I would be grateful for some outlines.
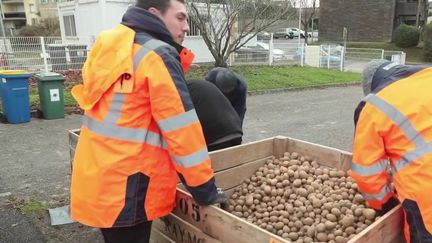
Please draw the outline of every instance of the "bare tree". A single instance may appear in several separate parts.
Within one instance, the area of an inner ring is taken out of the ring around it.
[[[308,43],[308,37],[309,29],[311,26],[316,16],[317,12],[317,8],[318,0],[298,0],[299,3],[302,9],[302,16],[301,21],[302,27],[304,31],[305,42]],[[312,33],[313,35],[313,31],[312,29]]]
[[[291,0],[281,0],[277,1],[271,0],[191,0],[188,5],[191,22],[199,29],[199,31],[215,60],[215,66],[221,66],[226,67],[230,54],[238,50],[249,41],[256,36],[257,33],[266,29],[274,25],[278,20],[287,19],[293,15]],[[241,19],[242,25],[239,24]]]

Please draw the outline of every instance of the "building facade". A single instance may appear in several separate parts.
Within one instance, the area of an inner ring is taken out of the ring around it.
[[[45,19],[52,18],[57,19],[58,14],[57,5],[57,0],[0,0],[0,6],[1,18],[3,26],[6,36],[13,36],[17,34],[18,30],[22,27],[26,25],[33,25],[41,23]]]
[[[320,3],[320,13],[319,36],[320,41],[343,41],[343,28],[347,27],[347,37],[348,41],[370,42],[384,42],[391,41],[394,29],[403,23],[412,25],[416,24],[418,5],[420,7],[419,12],[419,25],[423,25],[426,21],[427,17],[427,1],[421,0],[421,4],[419,5],[417,0],[353,0],[349,1],[343,0],[322,0]]]

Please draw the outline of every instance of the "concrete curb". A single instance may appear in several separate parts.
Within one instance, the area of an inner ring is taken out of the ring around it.
[[[361,85],[361,82],[359,81],[360,82],[344,83],[327,84],[321,85],[317,85],[301,87],[295,87],[278,89],[264,90],[250,91],[248,92],[248,96],[259,95],[270,94],[286,92],[294,91],[298,91],[314,89],[323,89],[337,87],[341,87],[356,86]]]

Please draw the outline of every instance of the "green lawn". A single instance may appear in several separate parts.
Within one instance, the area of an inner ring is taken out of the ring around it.
[[[231,68],[236,72],[237,72],[243,76],[247,82],[249,91],[268,90],[274,89],[293,88],[311,87],[313,86],[329,84],[338,84],[358,82],[361,80],[361,75],[357,73],[347,72],[342,72],[318,68],[287,66],[278,66],[274,67],[266,66],[239,66]],[[208,71],[214,67],[201,67],[192,69],[187,75],[187,79],[203,79]]]
[[[236,72],[242,75],[247,82],[249,91],[260,91],[276,89],[291,88],[297,88],[310,87],[328,84],[342,84],[359,82],[361,78],[360,74],[356,73],[346,72],[307,67],[285,66],[269,67],[271,66],[238,66],[231,68]],[[214,66],[203,66],[201,67],[192,67],[186,77],[188,79],[204,79],[205,76]],[[30,101],[32,109],[37,109],[39,106],[39,98],[37,88],[35,87],[30,89]],[[76,106],[76,102],[72,96],[69,89],[73,85],[66,84],[67,89],[66,89],[64,94],[65,102],[65,106]]]

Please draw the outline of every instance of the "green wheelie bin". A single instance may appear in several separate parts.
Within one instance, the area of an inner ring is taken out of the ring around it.
[[[38,89],[40,100],[40,107],[42,112],[43,118],[48,119],[57,119],[64,118],[64,85],[65,77],[60,74],[52,72],[43,72],[34,75],[38,83]]]

